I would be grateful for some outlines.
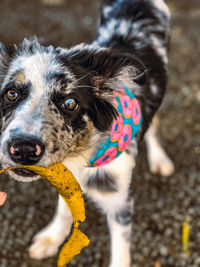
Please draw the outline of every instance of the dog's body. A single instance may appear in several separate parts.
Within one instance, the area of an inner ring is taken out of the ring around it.
[[[92,45],[79,45],[69,50],[58,48],[40,46],[36,40],[31,41],[25,40],[20,47],[10,50],[1,44],[1,109],[2,119],[1,156],[3,168],[17,164],[36,164],[46,166],[56,162],[61,161],[70,169],[80,184],[83,191],[106,213],[111,237],[111,260],[110,267],[130,267],[130,242],[132,222],[133,201],[129,193],[129,187],[131,180],[139,143],[147,129],[156,111],[160,105],[166,89],[167,71],[167,54],[169,23],[169,11],[163,0],[105,0],[102,4],[101,18],[98,36]],[[110,163],[100,167],[88,167],[88,163],[100,144],[106,140],[113,121],[118,116],[113,101],[114,93],[122,83],[133,92],[139,103],[143,119],[142,124],[134,139],[132,139],[127,149],[118,157]],[[59,197],[59,205],[53,221],[35,237],[34,242],[30,249],[30,255],[35,258],[43,258],[54,254],[69,232],[72,224],[72,217],[63,200]],[[170,174],[173,170],[173,166],[159,145],[155,137],[155,125],[152,125],[146,137],[150,166],[153,172],[159,171],[165,175]],[[32,173],[20,170],[10,174],[17,180],[30,181],[40,178]],[[148,73],[148,80],[146,76],[146,69]]]

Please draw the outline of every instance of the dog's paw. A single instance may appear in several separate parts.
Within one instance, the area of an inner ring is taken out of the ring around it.
[[[48,237],[35,239],[29,249],[29,256],[32,258],[37,259],[41,259],[53,256],[57,253],[58,249],[58,248],[60,244],[57,244],[55,240],[51,237],[50,236]]]
[[[169,176],[173,174],[175,167],[174,169],[174,165],[172,161],[165,152],[162,148],[158,148],[148,155],[148,160],[150,171],[155,174],[159,174],[163,176]]]
[[[33,239],[33,243],[32,244],[29,248],[29,256],[32,258],[37,259],[41,259],[53,256],[57,253],[59,247],[69,233],[70,229],[66,229],[68,227],[62,228],[60,227],[56,228],[52,225],[48,226],[37,234]]]

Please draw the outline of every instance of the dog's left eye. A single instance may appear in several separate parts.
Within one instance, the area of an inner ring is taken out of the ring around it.
[[[62,105],[62,109],[65,110],[73,111],[77,109],[78,109],[79,106],[76,100],[72,98],[68,98],[70,99],[66,99]]]
[[[16,101],[18,98],[18,94],[16,90],[12,89],[11,89],[7,91],[6,96],[7,100],[12,101]]]

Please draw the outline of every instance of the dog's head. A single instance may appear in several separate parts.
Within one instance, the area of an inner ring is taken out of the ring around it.
[[[83,154],[98,143],[98,138],[102,138],[102,133],[108,131],[117,113],[112,103],[113,93],[119,86],[120,81],[129,87],[135,85],[135,89],[139,87],[137,79],[139,73],[138,68],[138,61],[129,55],[117,53],[108,49],[85,45],[76,46],[69,50],[60,48],[48,47],[41,46],[36,39],[30,40],[25,39],[19,47],[15,46],[12,49],[0,44],[0,74],[1,86],[0,95],[1,101],[0,108],[2,120],[2,125],[0,145],[1,162],[4,167],[22,164],[29,165],[36,164],[46,166],[59,161],[63,161],[67,157]],[[16,170],[12,176],[16,179],[29,181],[39,178],[32,173],[24,170]]]

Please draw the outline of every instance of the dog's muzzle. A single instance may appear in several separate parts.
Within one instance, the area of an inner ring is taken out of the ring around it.
[[[8,145],[8,152],[11,159],[16,163],[24,165],[35,165],[42,157],[44,153],[45,148],[41,141],[36,139],[30,139],[26,140],[17,138],[19,139],[12,139],[10,143]],[[18,175],[25,176],[34,176],[35,174],[34,172],[23,169],[17,169],[13,171]]]

